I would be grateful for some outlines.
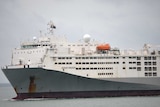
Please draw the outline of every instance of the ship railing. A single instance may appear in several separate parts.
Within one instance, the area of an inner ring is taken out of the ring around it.
[[[41,68],[46,67],[42,64],[29,64],[31,65],[26,64],[24,65],[7,65],[2,67],[2,69],[10,69],[23,68]]]
[[[144,50],[121,50],[121,55],[149,55],[150,53],[148,51]]]

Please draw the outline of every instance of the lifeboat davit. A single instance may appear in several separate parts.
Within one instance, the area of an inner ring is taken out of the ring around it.
[[[101,44],[103,45],[98,45],[97,48],[97,50],[110,50],[111,48],[109,44]]]

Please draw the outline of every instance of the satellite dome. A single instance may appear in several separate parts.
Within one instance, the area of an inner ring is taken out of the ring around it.
[[[84,42],[88,43],[90,41],[91,37],[89,34],[86,34],[83,36]]]
[[[34,41],[38,38],[34,36],[33,39]]]

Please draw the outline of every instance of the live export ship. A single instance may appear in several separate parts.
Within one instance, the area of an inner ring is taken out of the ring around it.
[[[154,95],[160,95],[160,50],[155,46],[151,50],[151,45],[145,44],[142,50],[134,51],[136,50],[121,50],[112,47],[108,44],[102,44],[96,41],[91,39],[89,35],[84,35],[83,40],[75,43],[71,43],[67,41],[65,37],[58,37],[53,34],[53,30],[56,28],[52,21],[49,24],[49,32],[47,36],[42,35],[38,38],[34,37],[32,41],[22,42],[20,48],[13,49],[12,54],[11,64],[1,68],[13,87],[17,95],[15,99],[42,98],[76,98],[95,97],[118,96],[131,96]]]

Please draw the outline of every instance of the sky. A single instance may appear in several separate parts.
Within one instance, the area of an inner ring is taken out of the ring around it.
[[[11,53],[13,48],[19,47],[21,42],[31,40],[35,35],[36,37],[40,36],[40,31],[45,34],[47,30],[47,23],[52,20],[56,27],[54,34],[64,36],[69,39],[67,41],[75,42],[83,38],[83,34],[90,34],[91,38],[104,43],[110,43],[111,47],[117,47],[120,49],[133,49],[137,50],[142,48],[145,43],[156,45],[160,45],[160,0],[0,0],[0,48],[1,52],[0,57],[0,66],[9,65],[11,62]],[[0,83],[8,83],[8,81],[0,69]]]

